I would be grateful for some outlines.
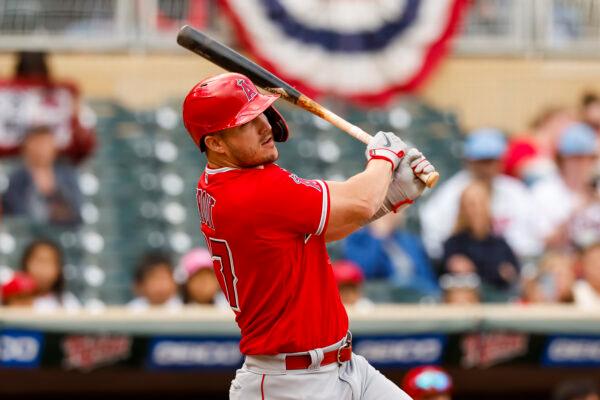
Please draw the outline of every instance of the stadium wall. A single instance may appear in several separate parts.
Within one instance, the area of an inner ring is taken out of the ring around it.
[[[535,113],[546,106],[555,105],[576,106],[580,95],[586,90],[600,91],[600,60],[483,59],[450,57],[422,89],[421,94],[433,104],[456,112],[467,129],[488,125],[494,125],[511,131],[524,129]],[[56,76],[68,78],[77,82],[87,97],[112,97],[133,108],[144,108],[159,105],[164,99],[181,96],[202,77],[220,70],[216,67],[194,55],[139,55],[59,54],[52,57],[52,68]],[[4,54],[0,56],[0,77],[9,76],[14,61],[12,55]]]

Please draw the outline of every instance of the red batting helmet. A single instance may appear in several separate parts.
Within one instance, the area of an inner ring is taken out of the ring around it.
[[[194,142],[204,151],[203,138],[209,134],[244,124],[264,113],[270,123],[275,141],[284,142],[288,137],[288,127],[282,116],[271,104],[280,96],[271,94],[263,94],[259,92],[249,78],[241,74],[235,73],[226,73],[205,79],[196,84],[187,95],[183,103],[183,120],[186,128]]]
[[[451,377],[442,369],[436,366],[422,366],[411,369],[407,372],[402,381],[401,387],[407,394],[415,400],[420,400],[427,396],[443,394],[450,394],[453,387]]]

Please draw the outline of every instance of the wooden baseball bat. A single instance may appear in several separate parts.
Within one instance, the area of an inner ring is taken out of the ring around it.
[[[281,98],[298,106],[327,121],[362,142],[368,144],[372,136],[360,128],[352,124],[303,94],[270,72],[232,49],[189,26],[185,25],[180,30],[177,36],[177,43],[183,47],[201,56],[228,71],[240,73],[246,76],[258,86],[267,91],[278,94]],[[429,174],[422,174],[418,176],[429,188],[433,187],[439,179],[439,175],[436,171]]]

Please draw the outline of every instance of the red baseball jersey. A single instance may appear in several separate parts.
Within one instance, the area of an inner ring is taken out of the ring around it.
[[[348,318],[340,299],[327,252],[323,233],[327,225],[329,213],[329,191],[325,182],[318,180],[304,180],[274,164],[267,164],[264,168],[244,169],[221,168],[205,170],[199,180],[197,194],[202,230],[213,259],[215,271],[221,287],[236,315],[236,321],[241,331],[240,349],[243,354],[258,355],[298,352],[328,346],[343,338],[348,328]]]

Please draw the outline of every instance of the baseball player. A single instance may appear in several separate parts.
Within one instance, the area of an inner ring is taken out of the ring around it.
[[[189,134],[207,158],[207,165],[198,182],[197,195],[202,232],[211,253],[219,283],[236,317],[241,333],[240,350],[245,356],[245,362],[230,386],[230,399],[354,399],[411,399],[405,393],[371,366],[363,357],[353,354],[348,326],[348,318],[339,296],[326,248],[326,242],[343,238],[372,219],[407,206],[423,193],[424,185],[414,174],[433,172],[433,166],[415,149],[408,149],[405,143],[392,133],[379,132],[366,148],[367,164],[365,170],[344,182],[305,180],[277,166],[278,152],[275,142],[284,142],[288,136],[288,128],[283,118],[272,105],[279,96],[259,93],[253,83],[242,74],[226,73],[198,82],[187,95],[183,104],[183,120]]]

